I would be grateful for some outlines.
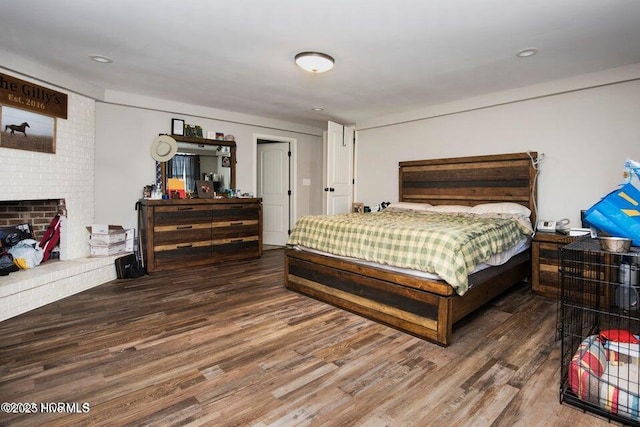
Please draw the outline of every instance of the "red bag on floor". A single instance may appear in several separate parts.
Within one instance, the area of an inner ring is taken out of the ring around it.
[[[60,215],[56,215],[51,221],[48,227],[40,241],[39,245],[43,250],[43,256],[42,263],[48,260],[53,250],[58,244],[60,240],[60,232],[61,220]]]

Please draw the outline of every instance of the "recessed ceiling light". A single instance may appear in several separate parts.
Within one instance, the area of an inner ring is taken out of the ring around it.
[[[312,110],[317,112],[322,111],[325,109],[321,107],[313,107]]]
[[[328,71],[333,68],[335,62],[334,58],[326,54],[318,52],[300,52],[295,57],[295,61],[298,66],[307,71],[315,74]]]
[[[112,63],[113,61],[112,59],[106,56],[102,55],[96,55],[98,54],[94,55],[89,55],[89,58],[97,62],[102,63]]]
[[[538,51],[538,49],[536,48],[524,48],[526,49],[519,50],[516,54],[517,57],[522,57],[520,58],[529,57],[535,55]]]

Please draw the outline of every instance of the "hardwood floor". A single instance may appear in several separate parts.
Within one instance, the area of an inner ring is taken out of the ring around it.
[[[0,323],[0,402],[36,402],[38,414],[0,414],[0,424],[15,426],[48,425],[220,425],[287,426],[291,425],[348,426],[455,426],[607,425],[606,421],[559,403],[559,345],[554,340],[555,302],[536,295],[525,284],[456,325],[451,346],[443,348],[284,289],[283,250],[266,250],[261,260],[216,268],[205,268],[184,272],[161,273],[136,279],[114,281]],[[78,403],[65,408],[72,413],[42,413],[41,402]]]

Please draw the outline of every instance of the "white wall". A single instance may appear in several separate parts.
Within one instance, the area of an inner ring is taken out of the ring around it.
[[[436,114],[420,119],[413,116],[405,122],[401,116],[394,118],[396,125],[388,117],[359,126],[358,134],[356,187],[359,200],[373,206],[382,201],[396,201],[398,197],[398,161],[529,151],[544,153],[538,184],[538,218],[553,219],[569,217],[573,226],[580,226],[580,210],[588,208],[622,182],[622,171],[625,158],[630,157],[640,161],[640,80],[630,80],[576,91],[568,81],[563,85],[549,84],[550,93],[520,101],[516,99],[496,106],[487,105],[475,108],[442,109]]]
[[[266,134],[297,139],[298,158],[297,183],[298,195],[294,198],[298,215],[320,213],[322,192],[321,167],[317,161],[322,155],[321,131],[279,122],[270,122],[266,119],[235,115],[243,122],[222,120],[211,118],[232,114],[190,105],[130,97],[127,101],[139,105],[127,105],[97,102],[96,107],[96,221],[122,225],[129,229],[137,225],[137,217],[134,209],[135,203],[141,196],[143,186],[155,182],[155,162],[150,155],[150,146],[154,137],[161,133],[170,133],[171,118],[184,119],[186,123],[200,125],[205,133],[211,131],[234,135],[237,146],[236,187],[245,192],[256,192],[256,149],[254,141],[254,134]],[[313,186],[302,186],[302,178],[311,178]],[[155,105],[152,110],[147,105]],[[265,127],[271,123],[274,127]],[[121,101],[123,95],[118,93]]]

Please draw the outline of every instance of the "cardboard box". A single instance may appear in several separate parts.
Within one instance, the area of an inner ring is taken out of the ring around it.
[[[121,232],[125,230],[122,226],[118,225],[96,224],[86,227],[88,231],[92,234],[107,234]]]
[[[127,252],[126,247],[125,241],[117,244],[106,245],[96,244],[90,241],[90,256],[109,256]]]
[[[94,242],[95,244],[108,245],[118,244],[127,240],[127,231],[122,226],[114,225],[105,225],[97,224],[86,228],[90,233],[90,241]]]
[[[90,233],[103,234],[107,234],[108,232],[108,225],[96,224],[92,224],[94,225],[88,226],[86,227],[89,232]]]
[[[86,227],[90,234],[89,242],[90,248],[90,255],[98,257],[115,255],[128,252],[133,252],[134,248],[134,229],[125,229],[121,226],[117,225],[95,224]]]

